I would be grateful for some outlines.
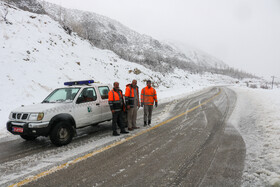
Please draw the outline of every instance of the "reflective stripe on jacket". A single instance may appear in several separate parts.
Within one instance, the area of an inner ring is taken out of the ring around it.
[[[143,103],[145,105],[153,105],[155,101],[156,103],[157,101],[157,96],[156,91],[154,88],[150,87],[149,89],[147,85],[146,87],[142,89],[141,94],[141,103]]]
[[[135,97],[134,88],[130,85],[132,84],[128,84],[126,87],[125,95],[125,99],[126,105],[129,105],[132,109],[134,106],[134,95]],[[137,106],[139,102],[139,95],[138,86],[136,86],[137,102],[138,100]]]
[[[113,90],[115,89],[113,89],[109,92],[108,97],[108,102],[111,110],[120,111],[123,109],[123,98],[122,91],[120,90],[117,92]]]

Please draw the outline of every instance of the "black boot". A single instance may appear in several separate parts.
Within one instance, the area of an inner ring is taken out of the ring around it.
[[[151,120],[148,120],[148,124],[150,127],[151,121]]]
[[[124,129],[123,128],[120,132],[121,134],[125,134],[130,133],[128,132]]]
[[[118,131],[113,131],[113,136],[118,136],[121,135],[116,132]]]
[[[147,125],[147,122],[145,120],[144,122],[144,127],[148,126]]]

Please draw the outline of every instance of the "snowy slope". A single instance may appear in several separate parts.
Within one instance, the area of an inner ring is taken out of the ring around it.
[[[6,19],[13,24],[7,24],[0,18],[0,67],[0,87],[4,89],[0,92],[0,98],[5,98],[0,100],[0,128],[4,128],[10,111],[18,106],[41,102],[53,89],[63,86],[63,82],[73,80],[93,79],[105,83],[112,83],[117,80],[122,88],[134,78],[138,80],[139,87],[142,88],[145,84],[145,80],[150,79],[153,81],[159,92],[159,99],[164,90],[171,94],[176,95],[173,88],[179,88],[186,91],[190,91],[211,85],[220,84],[233,84],[236,80],[229,77],[209,74],[200,75],[196,74],[191,74],[179,69],[175,69],[174,73],[161,74],[150,70],[141,65],[120,59],[116,54],[108,50],[103,50],[94,47],[87,41],[82,39],[75,34],[69,35],[61,28],[60,24],[49,17],[45,15],[36,14],[14,8],[9,8],[9,13]],[[0,8],[3,8],[4,4],[0,2]],[[182,94],[182,90],[176,94]]]
[[[91,41],[95,46],[106,49],[110,49],[123,58],[127,60],[133,60],[139,63],[147,66],[151,65],[157,68],[155,70],[161,70],[161,62],[165,63],[185,69],[198,68],[196,65],[204,67],[210,67],[215,68],[218,63],[220,69],[228,66],[225,63],[207,54],[195,49],[191,49],[192,54],[183,49],[176,47],[165,42],[159,41],[149,36],[137,33],[119,22],[109,18],[95,13],[72,9],[67,9],[57,5],[40,0],[27,0],[33,2],[34,6],[41,2],[41,12],[46,11],[51,17],[65,25],[70,26],[74,31],[79,32],[79,35]],[[26,2],[22,0],[12,0],[14,4],[24,9],[30,7],[30,3],[25,6]],[[166,68],[166,70],[170,70],[170,68]]]

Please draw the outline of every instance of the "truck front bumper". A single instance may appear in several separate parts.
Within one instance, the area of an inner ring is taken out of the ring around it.
[[[38,136],[48,136],[50,129],[49,122],[42,122],[38,123],[30,122],[22,122],[8,121],[6,125],[7,126],[7,130],[13,134],[18,135]],[[21,129],[22,127],[22,131],[16,130],[15,132],[15,129]]]

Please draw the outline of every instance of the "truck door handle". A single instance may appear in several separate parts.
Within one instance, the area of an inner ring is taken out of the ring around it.
[[[96,103],[97,106],[101,105],[99,104],[101,103]]]

